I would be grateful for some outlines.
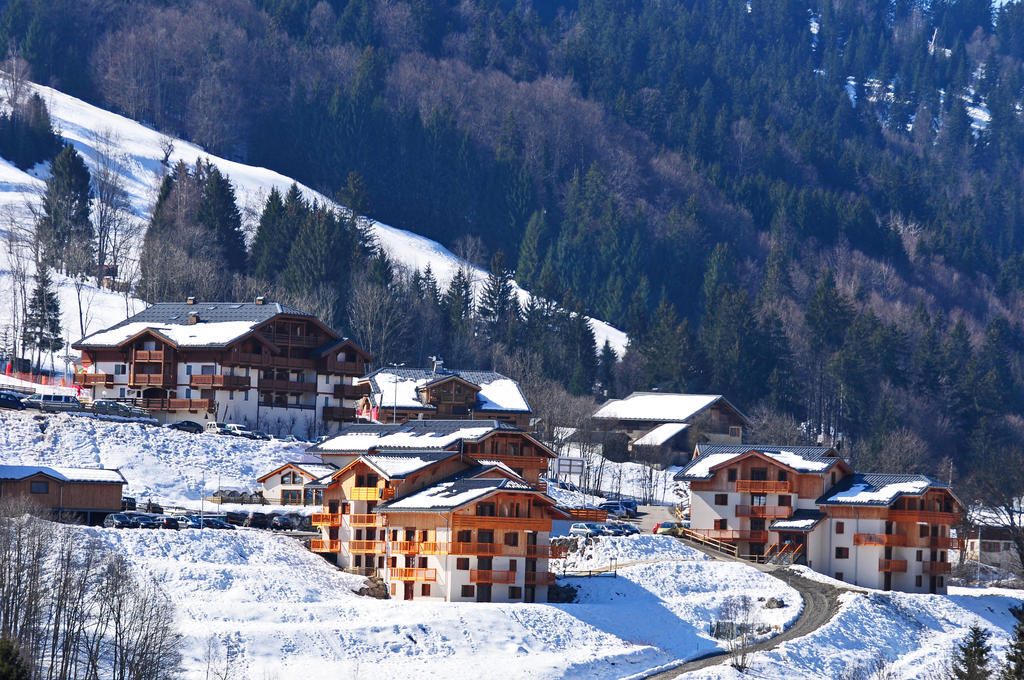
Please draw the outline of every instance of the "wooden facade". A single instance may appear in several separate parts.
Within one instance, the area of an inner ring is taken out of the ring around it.
[[[5,503],[22,504],[27,508],[47,515],[59,521],[90,524],[100,524],[108,513],[120,511],[124,480],[114,473],[121,481],[93,481],[68,479],[55,471],[49,472],[45,468],[28,475],[18,474],[16,479],[5,472],[8,466],[0,466],[0,496]]]

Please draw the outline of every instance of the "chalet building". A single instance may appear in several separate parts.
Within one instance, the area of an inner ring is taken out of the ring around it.
[[[556,581],[548,561],[566,556],[563,548],[549,544],[552,520],[568,517],[555,507],[555,502],[501,462],[475,457],[457,450],[383,450],[359,455],[328,477],[309,485],[322,487],[325,513],[313,514],[312,523],[322,531],[322,538],[311,541],[311,550],[328,555],[341,567],[357,573],[380,576],[388,585],[392,597],[408,600],[503,602],[546,602],[548,587]]]
[[[984,565],[995,567],[1001,570],[1018,574],[1022,572],[1021,561],[1016,547],[1014,534],[1004,526],[992,525],[982,525],[975,523],[966,540],[966,558],[980,562]]]
[[[322,489],[306,488],[307,484],[314,482],[324,477],[328,477],[339,469],[335,465],[328,463],[289,462],[257,479],[263,486],[263,497],[268,503],[286,505],[323,505]]]
[[[6,503],[23,504],[40,512],[50,515],[57,520],[95,525],[101,524],[108,514],[120,511],[123,488],[127,482],[118,470],[104,469],[9,465],[0,465],[0,498]]]
[[[527,428],[532,411],[515,381],[501,374],[491,371],[446,370],[439,360],[430,369],[395,367],[381,368],[364,377],[359,383],[368,393],[359,406],[360,415],[379,422],[392,423],[420,419],[491,419],[509,423],[521,428]]]
[[[749,420],[722,395],[704,395],[649,392],[634,392],[625,398],[606,402],[593,413],[592,418],[598,430],[619,433],[626,437],[628,449],[635,454],[644,453],[649,460],[686,460],[698,442],[741,443],[744,429],[749,426]]]
[[[854,473],[834,449],[822,447],[784,447],[757,445],[698,444],[693,459],[674,478],[690,482],[691,510],[689,537],[733,554],[761,561],[797,562],[838,579],[866,587],[917,592],[943,593],[951,566],[948,551],[962,549],[962,542],[951,536],[950,529],[959,523],[964,507],[946,485],[921,475],[886,475]]]
[[[85,372],[75,376],[76,383],[87,389],[91,398],[126,401],[150,410],[156,418],[168,423],[183,420],[243,423],[252,429],[276,432],[321,432],[340,422],[355,420],[355,405],[365,389],[357,384],[372,358],[352,342],[337,335],[315,317],[300,310],[258,298],[252,303],[198,302],[191,298],[185,303],[159,303],[117,325],[79,340],[73,348],[81,351]]]
[[[497,420],[414,420],[398,424],[360,423],[345,425],[333,436],[307,449],[307,454],[319,456],[323,461],[343,468],[358,456],[384,450],[456,451],[478,458],[501,463],[531,486],[544,490],[540,477],[546,475],[549,461],[557,457],[555,452],[530,434],[513,425]]]

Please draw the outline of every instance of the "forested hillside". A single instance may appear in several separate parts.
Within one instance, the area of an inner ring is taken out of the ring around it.
[[[422,233],[494,265],[486,304],[390,270],[359,237],[358,224],[326,224],[317,206],[267,205],[286,241],[315,243],[319,234],[338,234],[352,258],[308,263],[261,245],[224,271],[318,297],[415,295],[403,332],[410,358],[433,351],[425,332],[436,332],[448,363],[494,363],[493,347],[582,394],[615,396],[636,389],[721,391],[746,410],[770,409],[772,424],[788,416],[832,437],[842,433],[851,452],[877,468],[936,470],[948,456],[962,474],[980,451],[997,449],[1021,423],[1024,301],[1024,5],[1012,2],[994,10],[986,0],[860,2],[804,0],[694,0],[686,2],[434,0],[142,0],[10,0],[0,16],[0,41],[26,60],[34,78],[195,141],[212,151],[276,169],[381,220]],[[509,308],[502,286],[507,272],[535,293],[624,327],[633,343],[626,357],[595,356],[568,314]],[[200,168],[179,168],[173,181],[208,182]],[[175,291],[149,276],[152,293]],[[337,313],[338,325],[352,324],[351,314]]]

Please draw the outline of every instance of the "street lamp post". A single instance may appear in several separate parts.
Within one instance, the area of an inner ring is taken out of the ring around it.
[[[399,376],[395,373],[394,376],[394,389],[393,412],[393,424],[397,423],[397,389]],[[388,363],[389,366],[396,369],[405,366],[404,362],[400,363]]]

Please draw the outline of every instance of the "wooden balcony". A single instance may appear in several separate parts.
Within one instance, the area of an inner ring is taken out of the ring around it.
[[[709,539],[732,542],[740,541],[758,543],[763,543],[767,541],[768,531],[746,530],[710,529],[691,529],[690,533]]]
[[[169,388],[175,386],[176,379],[171,375],[162,373],[154,374],[148,374],[136,373],[129,376],[128,384],[132,386],[137,386],[144,387],[153,386]]]
[[[355,554],[383,554],[385,551],[385,542],[376,540],[349,540],[347,547],[349,552]]]
[[[193,412],[205,411],[212,412],[215,410],[215,402],[211,399],[170,399],[143,398],[130,400],[130,403],[151,411],[170,411],[187,410]]]
[[[334,385],[334,397],[340,399],[358,399],[370,393],[370,388],[368,382],[360,385],[344,384],[338,384]]]
[[[517,571],[497,570],[490,570],[470,569],[470,582],[476,584],[514,584],[516,580]]]
[[[907,570],[907,560],[880,559],[878,569],[881,572],[888,572],[905,573]]]
[[[931,549],[942,550],[965,550],[965,540],[961,538],[949,537],[928,537],[925,545]]]
[[[266,353],[249,353],[232,350],[223,354],[221,363],[225,365],[233,365],[290,370],[310,370],[315,368],[315,362],[310,359],[296,357],[276,356]]]
[[[954,525],[959,523],[962,516],[958,513],[933,511],[911,510],[889,510],[887,514],[887,519],[896,522],[921,523],[939,525]]]
[[[356,416],[356,411],[354,408],[340,407],[333,407],[327,406],[323,408],[322,416],[323,420],[340,421],[355,420]]]
[[[394,497],[395,489],[390,487],[353,487],[348,500],[361,501],[367,501],[388,500]]]
[[[482,460],[495,460],[503,463],[511,468],[528,469],[537,469],[546,470],[551,459],[545,457],[535,456],[519,456],[507,454],[487,453],[477,453],[472,455],[475,459]]]
[[[163,362],[165,357],[165,352],[162,350],[135,350],[133,354],[133,361],[137,363],[140,362]]]
[[[368,514],[351,514],[346,516],[349,518],[349,525],[353,527],[374,527],[381,528],[386,526],[386,518],[383,514],[370,513]]]
[[[258,383],[259,389],[263,391],[285,392],[294,394],[303,393],[315,393],[317,390],[317,382],[307,381],[280,380],[274,379],[261,378]]]
[[[423,543],[418,541],[390,541],[390,549],[392,553],[403,554],[420,554]]]
[[[543,585],[550,586],[555,585],[555,574],[551,572],[537,572],[527,571],[525,574],[525,585]]]
[[[854,536],[854,546],[893,546],[902,547],[908,545],[908,537],[904,535],[890,534],[866,533],[856,533]]]
[[[327,553],[338,553],[341,549],[341,540],[334,540],[314,539],[311,540],[310,549],[312,552]]]
[[[454,515],[452,522],[452,529],[482,529],[551,531],[551,518],[505,517],[466,515]]]
[[[74,383],[78,385],[91,386],[102,385],[109,388],[113,386],[114,380],[114,376],[110,374],[100,373],[79,373],[74,375]]]
[[[553,559],[562,559],[567,556],[568,546],[564,545],[526,545],[526,556],[530,558]]]
[[[311,336],[271,333],[263,331],[255,334],[278,347],[286,346],[310,348],[311,347],[316,347],[324,343],[325,339],[318,336]]]
[[[746,480],[737,480],[735,483],[735,492],[742,493],[753,493],[760,494],[764,493],[785,494],[792,492],[792,487],[789,481]]]
[[[210,374],[206,375],[193,375],[189,376],[189,383],[191,388],[196,389],[213,389],[246,390],[251,388],[251,378],[248,376],[241,376],[218,374]]]
[[[951,563],[947,562],[930,561],[922,562],[922,572],[926,574],[935,575],[951,574]]]
[[[772,518],[787,518],[791,516],[793,509],[791,506],[748,505],[747,505],[736,505],[735,510],[737,517]]]
[[[453,542],[449,544],[449,554],[458,555],[498,556],[503,554],[503,550],[506,546],[502,544],[496,543],[464,542]]]
[[[325,372],[330,374],[339,375],[344,375],[362,377],[365,373],[365,364],[362,362],[342,362],[329,358],[325,363]]]
[[[311,525],[319,527],[338,527],[342,526],[342,517],[344,516],[339,513],[313,513],[311,517]]]
[[[432,582],[436,581],[436,569],[430,568],[389,568],[389,575],[390,579],[396,581],[421,581]]]
[[[421,542],[419,555],[446,555],[450,554],[449,543],[445,542]]]

